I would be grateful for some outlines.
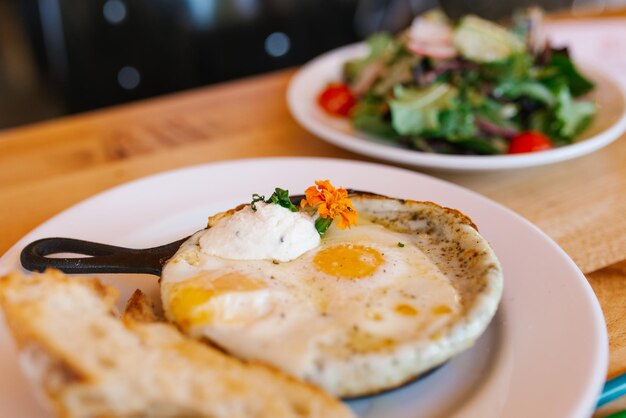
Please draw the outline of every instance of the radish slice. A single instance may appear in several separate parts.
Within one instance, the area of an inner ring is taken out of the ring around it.
[[[408,32],[408,37],[407,48],[417,54],[439,59],[447,59],[455,57],[457,53],[453,45],[453,29],[445,17],[440,13],[433,13],[431,12],[414,20]]]

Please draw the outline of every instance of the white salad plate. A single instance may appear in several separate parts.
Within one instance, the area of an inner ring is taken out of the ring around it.
[[[363,418],[505,417],[509,418],[556,417],[589,418],[603,385],[607,367],[608,341],[602,312],[590,286],[581,272],[561,248],[537,228],[510,210],[471,191],[435,178],[403,169],[376,164],[342,160],[307,158],[275,158],[243,160],[195,166],[146,177],[108,190],[67,209],[26,235],[0,259],[0,274],[21,269],[18,256],[25,245],[39,238],[61,236],[139,248],[168,243],[205,227],[207,216],[251,200],[252,193],[270,194],[275,187],[287,188],[293,194],[300,194],[317,179],[330,179],[334,184],[396,197],[433,201],[460,210],[472,218],[484,236],[492,245],[503,266],[505,287],[499,310],[485,333],[474,346],[423,379],[388,393],[348,403]],[[37,402],[19,368],[16,351],[4,322],[0,322],[0,417],[38,418],[48,416]],[[141,288],[154,298],[158,298],[157,279],[153,275],[103,275],[104,281],[119,287],[123,301],[136,288]]]
[[[580,65],[583,71],[595,84],[595,89],[585,97],[596,103],[598,110],[596,116],[591,124],[576,140],[573,144],[546,151],[525,154],[476,156],[435,154],[412,150],[384,139],[356,130],[351,124],[349,119],[331,116],[322,110],[317,102],[317,98],[322,90],[330,83],[341,81],[343,64],[348,60],[365,56],[368,50],[366,44],[360,43],[333,50],[318,57],[302,67],[293,77],[287,91],[288,106],[293,116],[304,128],[327,142],[356,153],[404,165],[434,169],[456,171],[482,171],[512,169],[548,164],[575,158],[595,151],[607,145],[618,138],[626,129],[626,93],[620,83],[604,72],[584,63]]]

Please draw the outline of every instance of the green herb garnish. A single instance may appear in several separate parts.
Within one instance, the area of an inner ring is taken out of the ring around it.
[[[315,221],[314,225],[320,236],[323,236],[330,226],[332,224],[333,220],[332,218],[326,218],[318,217]]]
[[[258,210],[257,209],[255,204],[258,202],[263,202],[265,201],[265,197],[261,195],[257,194],[253,194],[252,196],[251,209],[254,211]]]
[[[266,202],[267,203],[271,203],[276,204],[288,209],[292,212],[297,212],[298,208],[292,203],[290,199],[288,190],[283,189],[279,188],[275,188],[274,192]]]
[[[275,188],[274,192],[266,201],[265,196],[257,194],[252,194],[251,210],[256,211],[257,209],[255,203],[260,202],[276,204],[290,210],[292,212],[296,212],[299,210],[297,206],[293,205],[290,199],[288,190],[283,189],[279,188]]]

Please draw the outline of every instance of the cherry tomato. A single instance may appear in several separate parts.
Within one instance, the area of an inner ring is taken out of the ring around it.
[[[508,154],[526,153],[547,150],[553,148],[553,146],[549,138],[543,134],[535,131],[527,131],[517,135],[511,139],[508,150]]]
[[[318,103],[325,111],[332,115],[341,116],[347,116],[356,103],[356,98],[347,85],[338,83],[328,85],[321,93],[318,97]]]

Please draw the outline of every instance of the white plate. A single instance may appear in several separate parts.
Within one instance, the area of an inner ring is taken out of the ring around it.
[[[608,75],[588,65],[583,65],[584,71],[596,84],[596,88],[587,96],[598,105],[598,112],[593,122],[574,144],[542,152],[512,155],[480,156],[447,155],[426,153],[405,148],[384,140],[354,129],[348,119],[333,117],[324,112],[317,104],[317,96],[328,83],[341,80],[341,71],[343,63],[350,59],[363,56],[367,53],[367,47],[363,44],[355,44],[337,49],[320,56],[304,66],[295,74],[290,83],[287,93],[288,106],[295,119],[306,129],[330,143],[357,153],[380,159],[413,166],[446,170],[479,171],[510,169],[534,166],[558,162],[588,154],[607,145],[619,137],[626,129],[626,93],[619,83]]]
[[[550,239],[535,227],[509,210],[473,192],[428,176],[392,167],[344,160],[287,158],[236,161],[192,167],[152,176],[120,186],[89,199],[65,211],[29,233],[0,259],[0,274],[19,268],[19,252],[27,243],[42,237],[65,236],[133,247],[147,247],[170,242],[204,227],[208,215],[250,200],[252,193],[270,193],[275,186],[285,187],[294,193],[300,193],[317,179],[331,179],[335,184],[400,197],[433,201],[459,209],[470,216],[493,246],[503,265],[505,276],[505,291],[499,311],[485,334],[476,345],[421,381],[388,394],[349,403],[363,417],[373,418],[448,417],[589,417],[603,383],[607,365],[607,337],[600,307],[587,281],[568,256]],[[35,402],[18,368],[16,354],[5,327],[0,325],[0,417],[45,417]],[[121,288],[123,298],[138,286],[157,297],[156,277],[141,275],[110,275],[104,280]]]

